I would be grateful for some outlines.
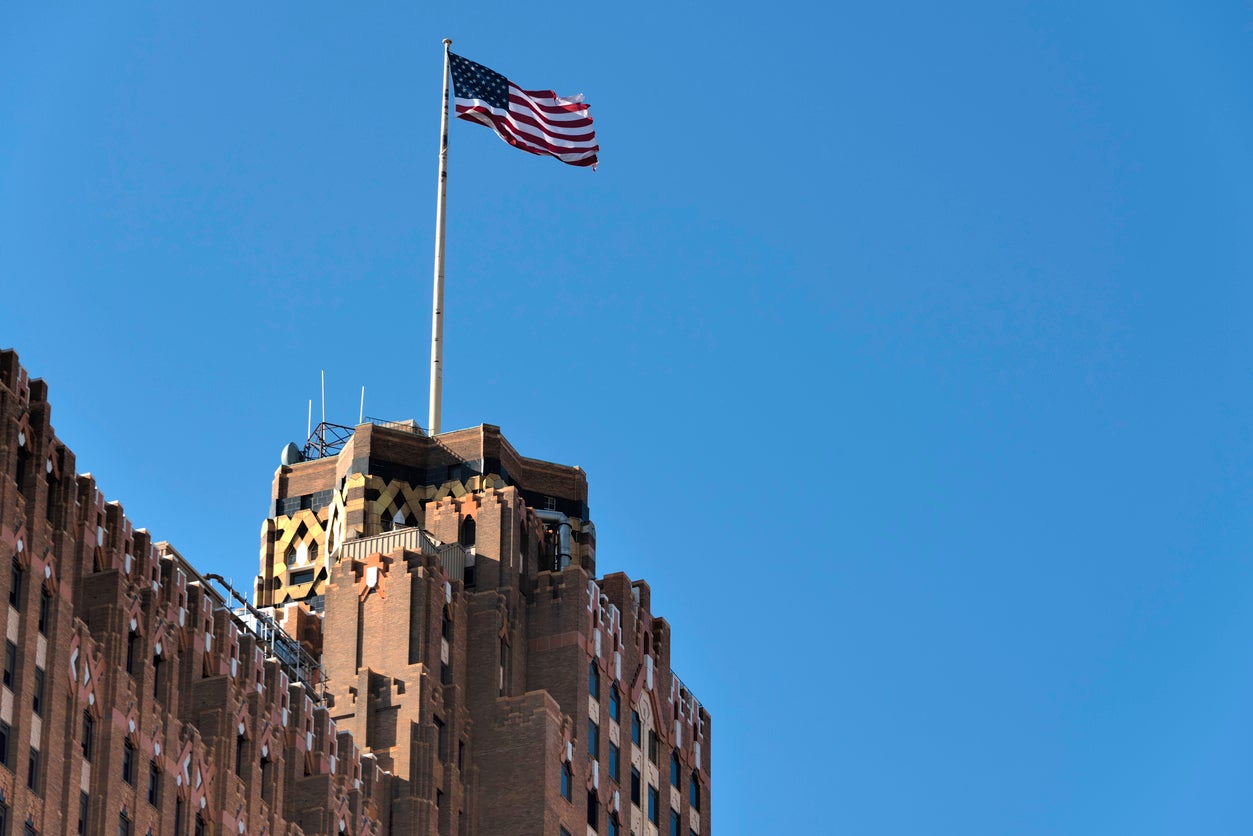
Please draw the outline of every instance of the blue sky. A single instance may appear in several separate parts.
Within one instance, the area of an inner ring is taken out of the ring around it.
[[[272,477],[283,443],[301,438],[325,368],[329,419],[353,423],[363,384],[369,416],[425,418],[441,42],[526,86],[587,95],[603,149],[598,173],[515,152],[479,125],[451,125],[445,428],[497,423],[521,452],[588,470],[600,568],[650,580],[655,610],[673,623],[675,667],[714,715],[713,817],[718,834],[1245,834],[1253,831],[1253,384],[1250,331],[1253,207],[1253,6],[1246,2],[1096,2],[665,4],[646,1],[602,7],[484,3],[440,9],[393,3],[105,4],[86,9],[20,1],[0,7],[0,340],[50,383],[55,429],[131,517],[202,565],[250,584]]]

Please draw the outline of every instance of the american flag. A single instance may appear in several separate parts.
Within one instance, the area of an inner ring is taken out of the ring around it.
[[[458,118],[481,123],[491,128],[510,145],[533,154],[554,156],[567,164],[596,167],[598,148],[588,105],[582,102],[582,97],[559,97],[552,91],[524,91],[499,73],[450,52],[450,65],[455,94],[455,105]]]

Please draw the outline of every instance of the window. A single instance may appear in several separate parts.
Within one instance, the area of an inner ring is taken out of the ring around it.
[[[597,796],[594,790],[587,791],[587,823],[593,831],[598,830],[599,824],[599,805]]]
[[[7,836],[8,832],[8,826],[9,809],[7,805],[0,801],[0,836]]]
[[[2,685],[14,691],[15,681],[16,661],[17,647],[12,641],[6,641]]]
[[[273,803],[273,774],[272,761],[267,757],[262,757],[260,764],[260,773],[261,793],[262,801],[268,804]]]
[[[33,824],[28,822],[24,827],[24,836],[38,836],[38,832]]]
[[[607,836],[619,836],[619,824],[616,813],[611,813],[607,821]]]
[[[161,671],[163,661],[160,656],[155,656],[153,662],[153,695],[154,699],[160,699]]]
[[[680,768],[677,753],[672,752],[670,763],[670,781],[672,786],[676,788],[680,788]]]
[[[198,812],[195,818],[194,836],[205,836],[206,830],[206,825],[204,820]]]
[[[658,764],[658,738],[655,730],[650,729],[648,735],[648,754],[650,762],[654,764]]]
[[[88,821],[90,796],[85,792],[80,792],[79,816],[77,830],[78,836],[85,836],[88,831]],[[3,829],[0,829],[0,834],[4,833]]]
[[[632,804],[638,807],[641,802],[641,778],[640,773],[637,768],[632,767],[631,774],[631,800]]]
[[[631,738],[633,743],[637,746],[641,744],[641,723],[638,711],[632,710],[632,719]]]
[[[135,749],[129,740],[125,740],[123,746],[122,769],[122,777],[125,782],[133,786],[136,780],[134,759],[135,761]]]
[[[119,814],[118,836],[130,836],[131,832],[131,822],[125,811]]]
[[[0,720],[0,763],[11,769],[12,765],[10,757],[10,741],[12,736],[9,724]],[[0,829],[0,836],[3,836],[4,831]]]
[[[700,804],[701,800],[700,788],[697,771],[692,771],[689,781],[689,802],[691,809],[699,811],[701,808]]]
[[[615,722],[620,722],[620,696],[616,685],[611,685],[609,699],[609,710],[610,718]]]
[[[134,669],[135,653],[138,643],[138,634],[134,632],[130,632],[127,639],[126,658],[126,670],[128,674],[134,674]]]
[[[593,658],[589,665],[588,682],[589,694],[595,699],[599,700],[600,696],[600,673],[596,662]]]
[[[245,761],[246,753],[246,739],[243,734],[237,735],[235,751],[235,775],[242,776],[243,765]]]
[[[680,818],[679,813],[672,809],[670,811],[670,836],[680,836]]]
[[[32,708],[34,715],[42,717],[42,711],[44,700],[45,670],[40,667],[36,667],[34,674],[34,685],[32,703]]]
[[[560,836],[572,836],[564,827],[560,827],[559,830]]]
[[[657,789],[650,785],[648,788],[648,819],[655,825],[659,825],[659,793]]]
[[[185,820],[184,806],[181,798],[176,797],[174,823],[174,832],[175,836],[184,836]]]
[[[12,560],[11,577],[11,586],[9,594],[9,604],[20,612],[23,591],[24,579],[24,570],[18,561],[18,559],[15,555]]]
[[[464,741],[458,741],[458,750],[457,765],[458,771],[464,771],[465,743]]]
[[[94,719],[89,712],[84,711],[83,715],[82,724],[81,746],[84,760],[90,763],[93,757],[94,745]]]
[[[619,781],[619,771],[620,751],[618,746],[610,741],[609,748],[609,760],[608,767],[609,777],[615,781]]]
[[[573,778],[571,768],[569,762],[562,765],[561,776],[561,796],[568,801],[572,800],[572,790]]]
[[[40,606],[38,620],[38,632],[43,635],[47,636],[50,624],[51,606],[51,596],[46,589],[41,589],[41,593]]]
[[[147,795],[147,800],[149,804],[155,807],[159,807],[160,795],[160,768],[155,760],[149,760],[149,769]]]
[[[594,759],[598,759],[599,755],[599,747],[598,743],[599,733],[599,728],[595,721],[589,719],[588,724],[588,742],[587,740],[588,754]]]
[[[448,664],[441,661],[440,671],[441,673],[441,683],[445,685],[451,684],[451,672]]]
[[[464,520],[462,526],[460,540],[460,544],[465,547],[471,547],[475,546],[476,540],[476,524],[474,518],[467,516]]]
[[[29,750],[27,784],[28,788],[34,792],[40,793],[40,751],[36,748],[32,746]]]
[[[437,734],[437,756],[441,762],[447,761],[447,751],[446,728],[444,722],[437,716],[434,720]]]

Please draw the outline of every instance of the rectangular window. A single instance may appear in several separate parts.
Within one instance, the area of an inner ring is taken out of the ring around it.
[[[607,836],[619,836],[619,825],[616,814],[611,814],[608,819],[607,824]]]
[[[41,590],[41,596],[38,620],[38,632],[43,635],[47,636],[50,623],[51,597],[46,590]]]
[[[599,830],[599,807],[598,798],[595,790],[589,790],[587,794],[587,825],[594,831]]]
[[[561,794],[564,799],[568,801],[572,800],[572,790],[573,776],[569,762],[562,765],[561,776]]]
[[[441,762],[446,761],[446,728],[444,723],[440,718],[436,717],[434,721],[437,733],[437,756]]]
[[[119,814],[118,836],[130,836],[131,832],[131,823],[129,817],[124,813]]]
[[[8,836],[8,827],[9,809],[7,804],[0,802],[0,836]]]
[[[88,823],[90,796],[85,792],[80,792],[80,797],[79,814],[77,832],[78,836],[85,836],[88,832]],[[0,834],[4,834],[1,830]]]
[[[450,669],[448,663],[441,662],[440,670],[441,676],[441,684],[448,685],[452,682]]]
[[[6,641],[3,673],[3,677],[2,681],[3,685],[11,690],[15,690],[16,655],[17,653],[17,647],[12,641]]]
[[[609,706],[610,718],[615,722],[620,722],[620,699],[619,692],[616,685],[611,685],[609,701]]]
[[[8,723],[0,721],[0,764],[12,769],[12,762],[10,756],[10,746],[12,738],[11,729]],[[0,831],[0,836],[3,836],[3,831]]]
[[[631,738],[633,743],[638,746],[641,745],[641,722],[640,717],[637,711],[632,710],[632,715]]]
[[[29,751],[28,766],[27,785],[29,789],[38,794],[40,791],[40,753],[37,748],[31,747]]]
[[[679,813],[671,809],[670,814],[670,836],[680,836],[680,818]]]
[[[129,675],[134,673],[135,654],[138,642],[138,635],[134,632],[130,632],[127,639],[126,656],[126,670]]]
[[[155,760],[150,760],[149,765],[149,771],[147,795],[147,800],[149,804],[155,807],[159,807],[160,793],[160,768]]]
[[[20,612],[23,592],[24,580],[24,571],[15,555],[12,560],[11,579],[11,586],[9,594],[9,602],[12,607]]]
[[[637,768],[632,767],[631,774],[631,801],[634,806],[640,806],[641,800],[641,775]]]
[[[649,730],[648,737],[648,754],[650,762],[654,764],[658,764],[658,738],[655,730]]]
[[[205,836],[206,829],[205,822],[201,815],[197,814],[195,818],[194,836]]]
[[[694,770],[689,779],[689,802],[692,809],[699,811],[701,808],[701,799],[700,788],[697,774]]]
[[[84,760],[88,762],[92,761],[94,749],[94,719],[89,712],[84,711],[83,715],[82,724],[81,746]]]
[[[609,760],[608,767],[609,777],[615,781],[619,781],[619,771],[620,751],[618,746],[611,742],[609,745]]]
[[[125,782],[133,786],[136,780],[134,759],[135,761],[135,749],[128,739],[124,743],[122,762],[122,777]]]
[[[458,750],[457,765],[458,771],[464,771],[465,741],[458,741]]]
[[[34,674],[34,684],[32,704],[33,713],[37,716],[42,716],[44,696],[45,672],[43,668],[36,667]]]
[[[659,794],[657,789],[650,785],[648,786],[648,819],[655,825],[659,825]]]
[[[174,832],[175,836],[184,836],[185,830],[185,815],[183,802],[181,798],[176,797],[174,823]]]
[[[599,755],[599,728],[595,721],[589,719],[588,724],[588,742],[587,740],[588,754],[594,759],[598,759]]]

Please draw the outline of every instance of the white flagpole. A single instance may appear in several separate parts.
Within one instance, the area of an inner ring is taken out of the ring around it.
[[[444,287],[445,214],[448,148],[449,68],[449,50],[452,40],[444,38],[443,98],[436,223],[436,240],[434,268],[433,314],[429,412],[429,431],[431,435],[439,434],[442,398],[443,313]]]

